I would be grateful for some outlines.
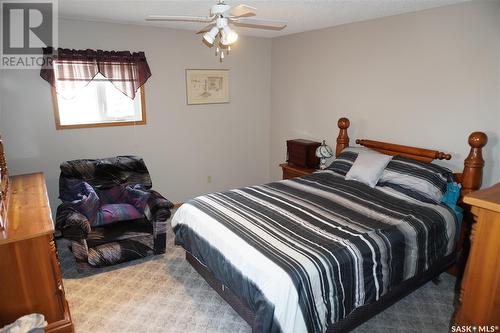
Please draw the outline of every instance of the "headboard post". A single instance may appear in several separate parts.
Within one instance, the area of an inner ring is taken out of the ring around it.
[[[349,138],[347,130],[350,126],[350,122],[348,118],[343,117],[338,120],[339,134],[336,140],[336,148],[335,155],[338,156],[344,148],[348,147],[349,145]]]
[[[471,192],[478,190],[481,186],[483,173],[484,161],[482,154],[482,148],[487,144],[488,138],[486,134],[482,132],[474,132],[469,135],[468,142],[471,147],[469,154],[464,161],[464,167],[462,177],[462,184],[461,195],[462,197]]]

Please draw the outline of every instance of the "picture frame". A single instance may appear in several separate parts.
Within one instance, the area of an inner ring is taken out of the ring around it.
[[[212,104],[229,103],[229,69],[186,69],[186,91],[187,105]]]

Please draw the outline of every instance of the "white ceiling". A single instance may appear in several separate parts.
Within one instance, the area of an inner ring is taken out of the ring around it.
[[[268,31],[257,29],[237,28],[238,32],[247,35],[265,37],[273,37],[334,26],[347,23],[410,12],[459,3],[468,0],[304,0],[300,1],[276,0],[227,0],[226,3],[233,6],[243,3],[258,8],[256,18],[282,20],[288,21],[288,25],[283,31]],[[135,24],[191,30],[195,31],[205,25],[201,23],[171,22],[145,22],[144,18],[149,15],[186,15],[205,16],[209,14],[209,9],[217,1],[198,1],[186,0],[182,1],[162,0],[145,0],[141,1],[131,0],[59,0],[60,17],[86,20]]]

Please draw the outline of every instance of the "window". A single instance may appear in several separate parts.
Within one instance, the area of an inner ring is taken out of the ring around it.
[[[132,99],[125,95],[112,84],[112,83],[99,73],[95,78],[84,87],[79,89],[73,98],[66,98],[57,94],[54,87],[52,91],[56,124],[56,129],[77,128],[105,126],[118,126],[127,125],[146,124],[146,119],[144,93],[144,87],[139,88],[139,93]]]
[[[52,86],[52,94],[55,119],[57,129],[146,124],[146,118],[144,84],[152,75],[144,52],[90,50],[78,50],[47,47],[43,49],[44,63],[41,67],[40,76]]]

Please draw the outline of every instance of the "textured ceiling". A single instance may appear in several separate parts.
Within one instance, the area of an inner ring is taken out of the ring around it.
[[[256,18],[282,20],[288,21],[288,25],[283,31],[266,31],[257,29],[237,28],[236,30],[245,35],[268,37],[273,37],[334,26],[343,24],[399,14],[459,3],[467,0],[309,0],[297,1],[275,0],[227,0],[226,3],[233,6],[243,3],[257,8],[257,14]],[[196,1],[186,0],[182,1],[156,0],[135,1],[131,0],[59,0],[59,11],[61,17],[87,20],[136,24],[179,29],[196,30],[205,25],[200,23],[172,22],[145,22],[144,18],[149,15],[186,15],[205,16],[209,14],[209,9],[217,1]]]

